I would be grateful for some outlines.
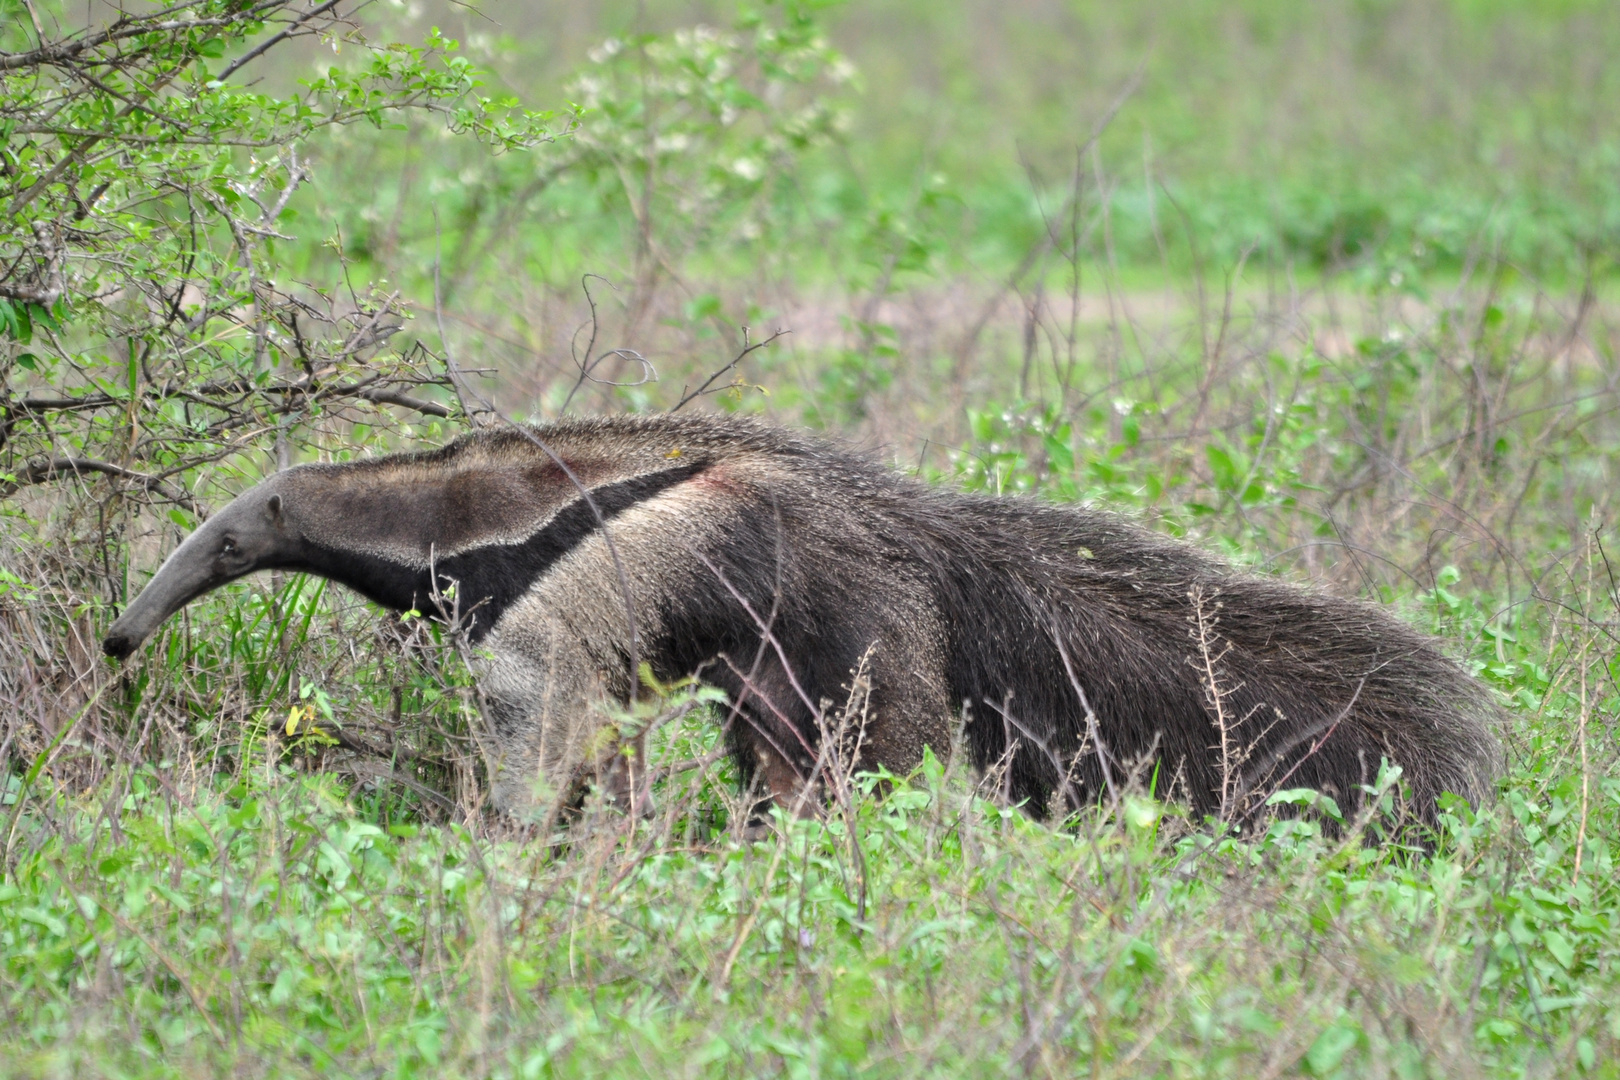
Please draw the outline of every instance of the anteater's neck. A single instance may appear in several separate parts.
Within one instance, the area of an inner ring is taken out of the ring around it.
[[[709,463],[696,460],[591,487],[589,499],[575,490],[559,499],[556,492],[535,492],[537,502],[549,496],[560,508],[539,522],[527,536],[515,539],[508,530],[479,543],[477,506],[470,508],[473,520],[436,520],[431,514],[413,524],[409,546],[398,543],[402,532],[395,521],[385,543],[372,533],[364,516],[358,514],[347,529],[324,528],[320,539],[306,539],[301,568],[330,578],[393,610],[439,616],[458,615],[476,642],[491,630],[508,608],[558,563],[619,514],[703,472]],[[418,506],[454,506],[457,500],[424,498],[419,479],[413,492]]]
[[[435,614],[432,582],[427,568],[408,565],[379,555],[306,541],[298,561],[287,568],[316,574],[351,588],[373,602],[397,612],[416,610],[426,614]]]

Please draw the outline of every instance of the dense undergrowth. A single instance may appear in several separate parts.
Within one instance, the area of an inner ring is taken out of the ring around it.
[[[131,140],[81,176],[45,167],[83,144],[45,125],[10,146],[0,349],[0,1075],[711,1076],[1620,1076],[1620,614],[1613,521],[1620,415],[1610,112],[1598,109],[1613,18],[1601,5],[1334,4],[1321,26],[1260,2],[1215,18],[1166,1],[1146,81],[1127,95],[1146,23],[1081,4],[1082,37],[1120,46],[1061,109],[1045,96],[1079,62],[1004,26],[983,39],[996,90],[1044,119],[1021,157],[990,137],[1000,112],[953,82],[917,106],[930,61],[884,54],[870,30],[907,17],[905,5],[762,8],[675,33],[671,8],[556,66],[563,119],[473,97],[479,77],[452,43],[372,48],[336,23],[313,46],[348,58],[283,113],[267,83],[218,85],[264,27],[143,38],[118,64],[160,63],[151,81],[80,80],[78,120]],[[1296,791],[1276,795],[1296,816],[1238,835],[1133,791],[1057,827],[1034,823],[948,754],[878,799],[871,778],[839,778],[825,817],[747,844],[709,692],[656,686],[627,722],[656,724],[657,814],[635,823],[596,807],[542,835],[487,812],[479,704],[463,644],[430,619],[394,617],[300,575],[241,582],[191,606],[122,668],[99,656],[99,633],[197,516],[268,470],[440,442],[498,410],[515,417],[666,408],[713,377],[704,406],[827,429],[936,484],[1110,506],[1261,571],[1384,602],[1437,636],[1508,705],[1506,774],[1489,806],[1450,805],[1429,850],[1387,841],[1399,824],[1379,817],[1333,829],[1334,807]],[[49,109],[41,78],[5,82],[9,139]],[[530,40],[469,42],[467,52],[512,71],[553,42],[536,28]],[[1280,114],[1298,100],[1356,138],[1329,151]],[[53,176],[61,212],[16,207],[23,176]],[[255,148],[208,142],[269,109]],[[947,15],[912,13],[923,37],[952,48]],[[1423,94],[1392,91],[1431,43]],[[864,70],[854,78],[817,21],[826,16]],[[1010,75],[996,49],[1051,60]],[[96,228],[56,234],[80,201]],[[29,48],[34,30],[19,20],[5,48]],[[956,135],[918,121],[945,109]],[[1216,29],[1231,51],[1199,52]]]
[[[12,833],[14,869],[0,889],[8,1073],[31,1075],[941,1075],[1611,1075],[1618,1046],[1615,858],[1620,844],[1620,783],[1594,776],[1591,788],[1535,750],[1508,781],[1501,802],[1477,816],[1455,806],[1434,854],[1326,840],[1310,821],[1275,822],[1264,835],[1235,840],[1169,826],[1157,804],[1131,796],[1113,814],[1052,830],[983,798],[932,758],[915,785],[753,845],[696,822],[724,810],[701,784],[662,789],[663,816],[634,828],[616,816],[590,816],[567,837],[504,839],[497,830],[394,820],[375,796],[277,766],[274,754],[224,781],[163,763],[131,770],[94,792],[46,795]]]

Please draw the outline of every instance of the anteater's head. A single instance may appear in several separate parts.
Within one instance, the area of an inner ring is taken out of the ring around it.
[[[242,494],[200,526],[172,554],[148,584],[111,627],[102,645],[109,656],[121,659],[131,654],[171,615],[197,597],[256,570],[299,567],[304,544],[286,474],[278,475]]]

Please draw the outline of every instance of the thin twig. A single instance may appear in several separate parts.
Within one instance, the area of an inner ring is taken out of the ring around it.
[[[749,327],[745,326],[742,328],[743,338],[743,347],[728,363],[713,373],[696,389],[684,395],[668,412],[674,413],[709,390],[713,383],[726,373],[735,369],[739,363],[751,353],[769,345],[778,338],[792,332],[787,329],[778,329],[767,338],[759,342],[749,343]]]

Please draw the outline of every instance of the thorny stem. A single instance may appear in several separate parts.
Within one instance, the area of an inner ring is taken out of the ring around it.
[[[1086,717],[1089,738],[1096,747],[1105,782],[1109,792],[1111,806],[1117,809],[1120,799],[1110,765],[1108,748],[1103,740],[1099,721],[1078,678],[1061,634],[1054,628],[1053,639],[1056,644],[1071,686],[1075,691]]]
[[[1588,671],[1587,659],[1592,635],[1586,634],[1583,639],[1579,664],[1580,672],[1580,709],[1578,717],[1577,737],[1581,771],[1581,804],[1572,875],[1572,885],[1578,882],[1583,862],[1583,852],[1588,825],[1590,773],[1587,740],[1589,716]],[[1592,538],[1589,532],[1587,544],[1587,594],[1589,608],[1593,573]]]
[[[1219,683],[1216,666],[1226,654],[1225,648],[1217,654],[1212,644],[1216,617],[1206,613],[1204,596],[1201,587],[1194,587],[1188,594],[1193,603],[1195,630],[1199,653],[1199,665],[1206,698],[1214,710],[1219,739],[1221,782],[1220,817],[1223,822],[1230,820],[1230,804],[1236,766],[1230,720],[1227,715],[1224,702],[1225,690]],[[1220,606],[1217,601],[1214,608],[1217,612]]]
[[[745,326],[742,328],[743,338],[743,347],[728,363],[709,376],[698,388],[687,393],[668,411],[672,413],[678,411],[690,402],[707,392],[714,382],[726,373],[736,368],[739,363],[751,353],[771,344],[780,337],[792,332],[787,329],[778,329],[767,338],[757,342],[749,342],[749,327]]]

